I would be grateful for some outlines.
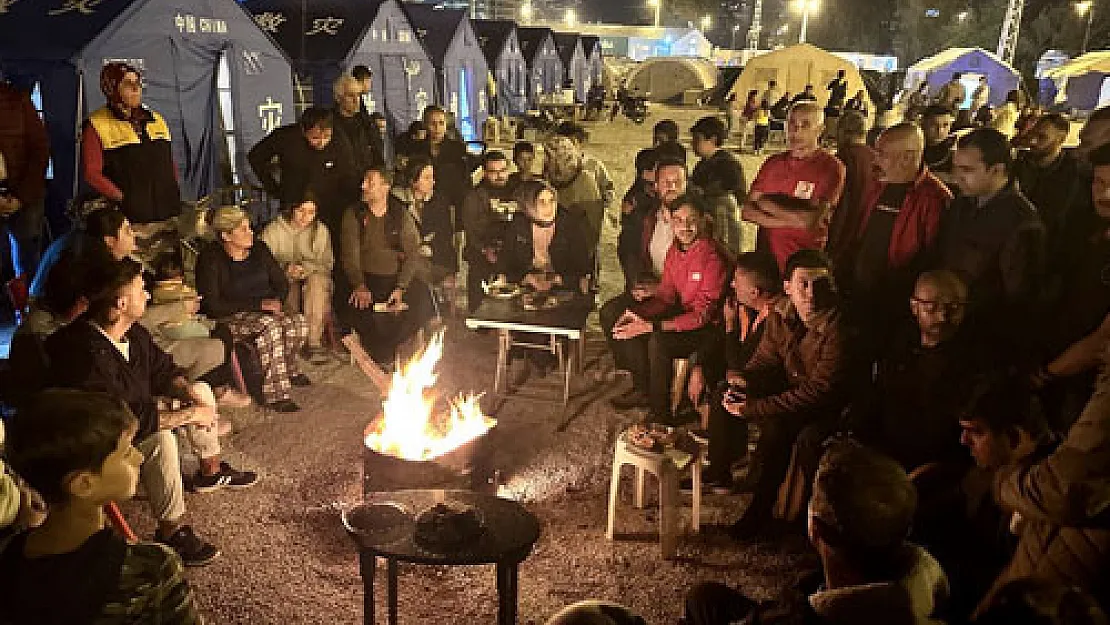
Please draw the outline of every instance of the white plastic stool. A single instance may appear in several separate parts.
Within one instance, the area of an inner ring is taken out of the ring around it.
[[[678,536],[679,472],[672,460],[664,454],[641,449],[628,442],[626,433],[622,433],[615,444],[612,474],[610,485],[606,538],[613,541],[621,468],[625,465],[635,466],[634,507],[643,509],[645,472],[651,473],[657,477],[660,485],[660,542],[663,559],[670,559],[676,555]],[[690,460],[693,486],[691,527],[695,533],[699,531],[700,525],[701,491],[701,460],[700,455]]]

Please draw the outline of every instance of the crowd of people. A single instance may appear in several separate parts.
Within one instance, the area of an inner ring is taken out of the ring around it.
[[[861,93],[849,99],[843,73],[830,83],[824,107],[810,88],[792,98],[772,82],[736,115],[702,117],[689,129],[692,172],[674,120],[657,122],[652,144],[635,155],[636,179],[618,203],[606,164],[584,151],[587,132],[568,121],[543,140],[540,172],[533,143],[471,156],[446,111],[433,105],[399,138],[362,105],[374,76],[361,66],[334,82],[335,108],[311,108],[249,150],[253,174],[283,213],[266,225],[238,206],[219,206],[206,219],[209,235],[189,263],[176,241],[185,231],[168,130],[158,113],[143,106],[141,73],[125,63],[108,63],[100,80],[108,103],[89,117],[82,135],[82,173],[99,198],[79,204],[78,226],[44,253],[30,287],[33,298],[13,341],[11,404],[0,518],[14,528],[0,558],[0,605],[14,606],[13,622],[200,621],[181,567],[208,564],[220,551],[186,523],[186,493],[251,487],[260,476],[222,460],[220,409],[259,403],[274,411],[296,412],[291,387],[313,384],[299,364],[337,357],[336,337],[353,332],[369,356],[389,370],[405,342],[452,307],[464,278],[466,307],[473,312],[496,277],[542,292],[562,288],[590,297],[597,278],[597,248],[607,219],[619,220],[618,254],[625,289],[599,307],[600,324],[615,365],[631,382],[611,403],[649,423],[689,427],[707,444],[706,488],[753,497],[728,534],[743,542],[805,528],[823,569],[769,604],[713,582],[691,588],[684,608],[690,624],[1004,622],[1037,610],[1052,622],[1097,623],[1110,595],[1109,376],[1101,372],[1110,337],[1110,108],[1090,115],[1076,150],[1063,150],[1070,123],[1054,113],[1015,123],[1010,133],[961,114],[951,92],[874,132]],[[34,183],[46,166],[36,147],[41,124],[27,122],[22,141],[3,143],[8,180],[0,180],[4,217],[40,200]],[[158,526],[152,543],[126,543],[106,529],[104,505],[130,498],[140,482]],[[730,146],[742,118],[752,123],[757,153],[763,150],[770,120],[782,120],[787,146],[764,160],[750,182]],[[555,616],[556,623],[637,622],[629,611],[595,602]],[[672,393],[675,359],[689,359],[691,372],[679,397]],[[195,474],[183,477],[177,439],[199,459]]]

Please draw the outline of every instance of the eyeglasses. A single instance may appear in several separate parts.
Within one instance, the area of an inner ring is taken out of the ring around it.
[[[921,307],[924,312],[928,314],[936,314],[942,310],[950,316],[962,311],[967,306],[967,302],[955,301],[928,300],[912,297],[911,302]]]

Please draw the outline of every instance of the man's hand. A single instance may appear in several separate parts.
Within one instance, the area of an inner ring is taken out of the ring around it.
[[[626,309],[615,323],[614,328],[619,327],[634,322],[643,320],[640,316],[630,309]]]
[[[630,290],[630,295],[638,302],[642,302],[655,296],[659,285],[655,283],[638,283]]]
[[[215,423],[217,416],[216,407],[197,404],[188,409],[188,418],[186,424],[204,428],[211,427]]]
[[[726,332],[731,331],[736,328],[739,311],[739,305],[734,297],[730,296],[724,299],[722,306],[722,313],[725,325]]]
[[[551,291],[556,284],[556,280],[548,278],[546,273],[542,272],[535,272],[525,275],[521,283],[530,286],[539,292],[544,293]]]
[[[746,406],[746,401],[735,402],[726,398],[722,400],[722,405],[726,411],[735,416],[743,416]]]
[[[386,303],[390,309],[399,309],[399,308],[403,302],[404,291],[398,287],[392,291]]]
[[[365,310],[373,305],[373,296],[370,290],[365,285],[355,288],[347,301],[358,310]]]
[[[653,326],[651,322],[643,319],[632,311],[626,311],[622,317],[623,323],[619,323],[614,327],[612,335],[616,340],[625,340],[634,338],[652,332]]]
[[[295,263],[290,263],[286,268],[286,273],[289,278],[293,280],[303,280],[306,276],[306,271],[302,265]]]
[[[282,312],[282,303],[276,299],[269,298],[261,301],[260,307],[262,311],[274,314],[278,314]]]
[[[703,371],[701,365],[696,365],[690,369],[687,385],[688,395],[695,407],[699,405],[699,401],[702,393],[705,387],[705,380]]]
[[[441,286],[446,289],[454,289],[456,286],[456,277],[453,273],[444,278],[441,282]]]

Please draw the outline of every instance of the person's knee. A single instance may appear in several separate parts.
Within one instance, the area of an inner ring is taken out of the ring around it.
[[[609,300],[603,304],[599,311],[599,323],[604,328],[611,328],[615,325],[616,321],[623,313],[626,308],[624,298],[619,296]]]

